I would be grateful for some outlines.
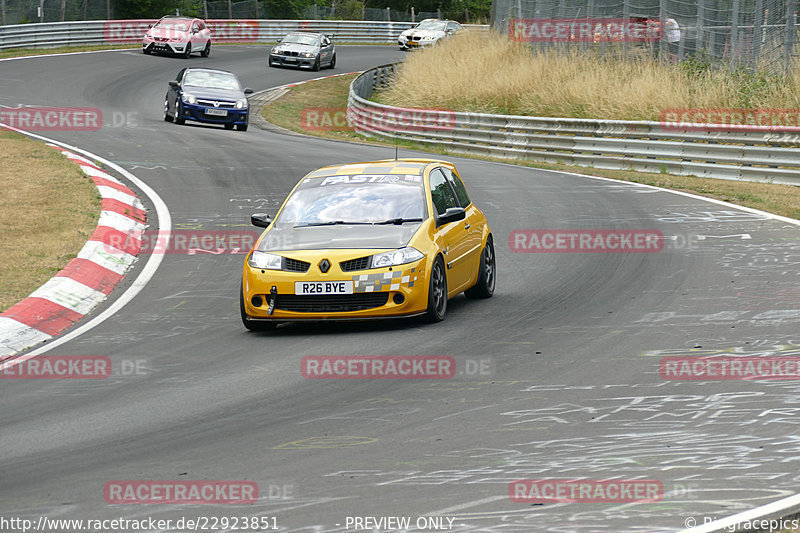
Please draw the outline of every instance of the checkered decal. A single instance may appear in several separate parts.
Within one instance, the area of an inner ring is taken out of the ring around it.
[[[385,292],[393,290],[399,290],[402,284],[406,284],[409,288],[413,287],[418,277],[416,271],[416,267],[410,270],[402,271],[396,271],[374,274],[365,274],[353,276],[354,288],[354,293],[379,292]]]
[[[391,161],[380,163],[365,163],[344,165],[337,167],[327,167],[314,171],[306,177],[313,178],[336,175],[355,175],[359,174],[376,175],[407,175],[417,177],[421,176],[422,171],[428,163],[413,162],[407,161]]]

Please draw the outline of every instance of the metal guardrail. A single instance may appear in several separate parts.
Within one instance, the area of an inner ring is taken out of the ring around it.
[[[395,74],[396,64],[371,68],[355,78],[350,87],[347,116],[355,131],[365,135],[393,139],[397,137],[441,147],[451,153],[568,164],[597,168],[673,174],[734,180],[800,185],[800,128],[758,127],[738,128],[710,125],[706,128],[665,128],[660,122],[579,119],[497,115],[440,110],[408,109],[380,104],[370,100],[374,90],[387,87]]]
[[[213,42],[273,42],[294,30],[315,31],[333,35],[337,42],[371,43],[375,44],[394,43],[401,32],[414,26],[412,22],[311,20],[220,20],[207,20],[212,32]],[[155,24],[154,20],[123,20],[67,22],[0,26],[0,50],[7,49],[79,45],[132,44],[140,43],[149,26]],[[477,28],[488,32],[488,26],[466,25],[467,28]]]

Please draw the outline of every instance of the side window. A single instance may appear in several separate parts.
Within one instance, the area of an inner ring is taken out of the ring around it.
[[[201,21],[201,22],[197,23],[199,24],[199,29],[202,30],[206,29],[206,27],[205,23]]]
[[[442,170],[454,190],[460,206],[466,208],[470,203],[469,197],[461,179],[452,171],[446,168],[442,168]]]
[[[195,33],[199,32],[200,30],[199,24],[195,23],[192,26],[192,32]]]
[[[436,211],[438,215],[443,215],[449,207],[459,207],[456,199],[446,179],[441,170],[437,168],[430,173],[430,185],[432,200]]]

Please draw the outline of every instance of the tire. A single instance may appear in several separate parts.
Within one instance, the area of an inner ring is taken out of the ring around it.
[[[149,55],[153,52],[148,48],[143,48],[142,50],[143,54],[148,55]]]
[[[312,67],[312,70],[315,71],[315,72],[320,70],[320,60],[319,55]]]
[[[336,64],[336,57],[335,52],[332,57],[331,62],[329,66],[330,69],[334,69]]]
[[[248,124],[243,124],[245,125],[237,125],[237,130],[240,131],[247,131],[248,127]]]
[[[190,56],[192,52],[191,47],[191,43],[187,43],[187,46],[185,51],[182,57],[187,60]]]
[[[164,107],[164,121],[167,122],[171,123],[173,122],[173,118],[168,112],[169,107],[168,102],[168,100],[165,100]]]
[[[444,263],[441,257],[437,256],[432,267],[430,276],[428,294],[428,306],[425,314],[423,320],[429,323],[435,323],[444,320],[447,309],[447,281]]]
[[[210,54],[211,48],[211,41],[209,40],[205,48],[201,53],[201,57],[207,58]]]
[[[466,297],[472,299],[490,298],[494,293],[496,282],[496,258],[491,235],[490,235],[484,248],[481,253],[478,279],[475,285],[465,292]]]
[[[270,322],[254,321],[250,321],[245,312],[243,289],[242,285],[240,287],[239,295],[241,320],[245,328],[251,331],[269,331],[274,330],[276,326],[275,322],[269,321]]]
[[[185,124],[185,118],[182,117],[181,108],[180,102],[176,104],[176,110],[174,118],[174,122],[179,125],[181,125]]]
[[[234,124],[232,124],[227,123],[223,125],[226,130],[232,130],[234,128]]]

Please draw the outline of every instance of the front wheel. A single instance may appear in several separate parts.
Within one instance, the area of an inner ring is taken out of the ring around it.
[[[204,50],[201,53],[201,57],[207,58],[210,54],[211,46],[211,41],[208,41],[206,46]]]
[[[315,71],[315,72],[320,70],[320,60],[319,56],[318,56],[312,67],[312,70]]]
[[[237,125],[237,130],[240,131],[247,131],[248,127],[248,124],[243,124],[241,125]]]
[[[441,322],[445,317],[447,309],[447,279],[443,261],[441,257],[437,256],[434,262],[430,275],[428,297],[428,306],[425,314],[423,320],[429,323]]]
[[[179,125],[181,125],[185,124],[185,118],[183,118],[182,113],[182,107],[180,103],[176,104],[176,109],[174,118],[174,122]]]
[[[488,236],[486,245],[481,254],[478,278],[476,284],[465,292],[465,296],[471,299],[488,298],[493,295],[496,283],[496,259],[494,250],[492,237]]]
[[[168,100],[165,100],[164,107],[164,121],[167,122],[173,122],[173,118],[169,113],[169,104]]]
[[[187,59],[190,57],[191,53],[191,43],[187,43],[186,49],[183,55],[184,60],[185,59]]]

